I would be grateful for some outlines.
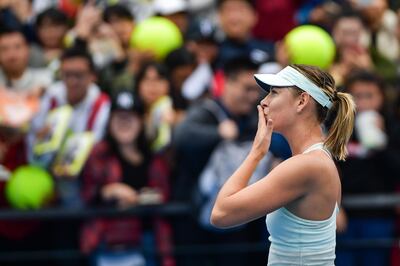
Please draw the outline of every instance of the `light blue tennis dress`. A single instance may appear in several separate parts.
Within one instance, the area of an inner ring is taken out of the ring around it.
[[[295,215],[283,207],[267,215],[266,220],[267,229],[270,235],[269,240],[271,243],[268,259],[268,266],[275,266],[299,265],[314,266],[330,266],[334,265],[336,240],[336,216],[339,209],[336,203],[335,209],[332,214],[328,219],[319,221],[303,219]],[[324,148],[323,143],[316,143],[302,153],[306,153],[317,149],[321,149],[331,157],[330,153]]]

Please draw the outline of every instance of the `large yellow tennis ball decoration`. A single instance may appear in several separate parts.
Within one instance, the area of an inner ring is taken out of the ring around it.
[[[324,30],[318,26],[310,25],[297,26],[285,36],[284,41],[286,47],[288,51],[290,63],[299,64],[304,64],[317,66],[323,69],[327,69],[333,62],[335,55],[335,44],[331,36]]]
[[[10,205],[18,209],[37,209],[43,206],[44,203],[53,195],[54,189],[54,183],[50,174],[40,167],[27,165],[25,166],[21,166],[14,171],[6,184],[5,191],[6,197]]]
[[[172,51],[178,48],[182,45],[183,41],[182,35],[178,27],[172,22],[166,18],[160,17],[154,16],[156,17],[151,17],[144,20],[137,25],[133,31],[130,42],[132,48],[136,48],[142,51],[149,51],[153,52],[157,60],[162,60]]]

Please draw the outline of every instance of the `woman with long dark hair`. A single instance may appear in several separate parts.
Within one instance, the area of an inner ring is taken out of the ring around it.
[[[167,201],[169,194],[169,187],[168,174],[162,161],[152,156],[148,143],[145,137],[143,111],[131,91],[120,91],[113,100],[107,138],[95,146],[82,173],[82,197],[88,206],[114,206],[118,208],[127,208],[146,203],[161,203]],[[165,252],[161,259],[165,262],[173,259],[168,254],[168,249],[171,245],[171,233],[169,225],[161,219],[156,218],[147,220],[136,217],[121,217],[113,219],[97,219],[86,222],[83,228],[81,238],[81,247],[84,252],[93,254],[94,265],[102,265],[100,261],[121,261],[127,259],[138,262],[138,265],[154,265],[155,257],[146,257],[141,252],[145,243],[152,243]]]

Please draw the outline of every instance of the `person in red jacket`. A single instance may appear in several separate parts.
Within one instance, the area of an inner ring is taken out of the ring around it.
[[[113,101],[111,115],[108,127],[108,134],[105,140],[96,145],[84,168],[82,175],[83,181],[81,195],[87,206],[114,206],[118,208],[128,208],[139,204],[152,203],[162,203],[167,201],[169,197],[169,171],[164,161],[157,157],[151,155],[148,142],[145,140],[143,111],[138,107],[137,100],[130,91],[119,91]],[[83,225],[81,237],[81,249],[84,253],[92,254],[94,265],[99,265],[103,261],[108,261],[112,263],[117,263],[122,260],[136,261],[140,265],[147,265],[152,263],[156,260],[143,254],[139,250],[155,244],[159,252],[164,253],[161,257],[161,265],[176,265],[170,253],[171,247],[171,231],[168,223],[159,218],[145,220],[139,217],[122,217],[113,219],[98,218],[87,222]]]

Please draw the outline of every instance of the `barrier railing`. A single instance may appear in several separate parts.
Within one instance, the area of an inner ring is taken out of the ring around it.
[[[38,219],[43,220],[66,219],[84,219],[96,217],[110,217],[133,216],[162,216],[185,215],[192,213],[192,208],[189,204],[181,203],[167,203],[169,204],[142,205],[125,209],[120,209],[109,207],[85,208],[53,208],[34,210],[25,210],[25,211],[10,209],[4,209],[0,210],[0,220],[27,220]]]
[[[59,208],[53,208],[34,210],[27,210],[23,211],[11,209],[0,209],[0,220],[26,220],[39,219],[43,220],[62,219],[83,219],[95,217],[108,217],[131,216],[150,216],[157,215],[165,216],[188,215],[193,214],[195,208],[188,203],[172,202],[166,204],[142,205],[126,209],[120,209],[109,207],[100,207],[87,209]],[[347,209],[374,209],[391,208],[396,206],[400,206],[400,194],[375,194],[373,195],[347,196],[342,199],[342,206]]]
[[[374,194],[372,195],[366,195],[348,196],[344,197],[342,201],[342,205],[347,209],[373,209],[392,208],[400,205],[400,194]]]
[[[4,209],[0,210],[0,220],[30,220],[34,219],[47,220],[70,219],[77,220],[98,217],[146,216],[186,216],[194,214],[195,208],[189,204],[175,202],[159,205],[144,205],[122,210],[110,207],[102,208],[78,209],[64,209],[56,208],[22,211],[18,210]],[[190,254],[196,255],[222,253],[239,252],[255,252],[266,253],[268,246],[264,243],[217,244],[176,246],[173,251],[175,255]],[[0,252],[0,262],[19,261],[39,261],[43,259],[65,260],[72,259],[78,259],[84,256],[77,250],[48,250],[44,251],[26,251]],[[343,198],[342,205],[347,209],[365,209],[392,208],[400,205],[400,195],[396,194],[375,194],[377,195],[350,196]],[[399,239],[393,238],[387,238],[383,239],[376,239],[362,240],[352,239],[344,241],[338,241],[337,245],[337,249],[389,248],[394,247],[400,247],[400,243]],[[143,250],[144,253],[155,252],[154,250]]]

